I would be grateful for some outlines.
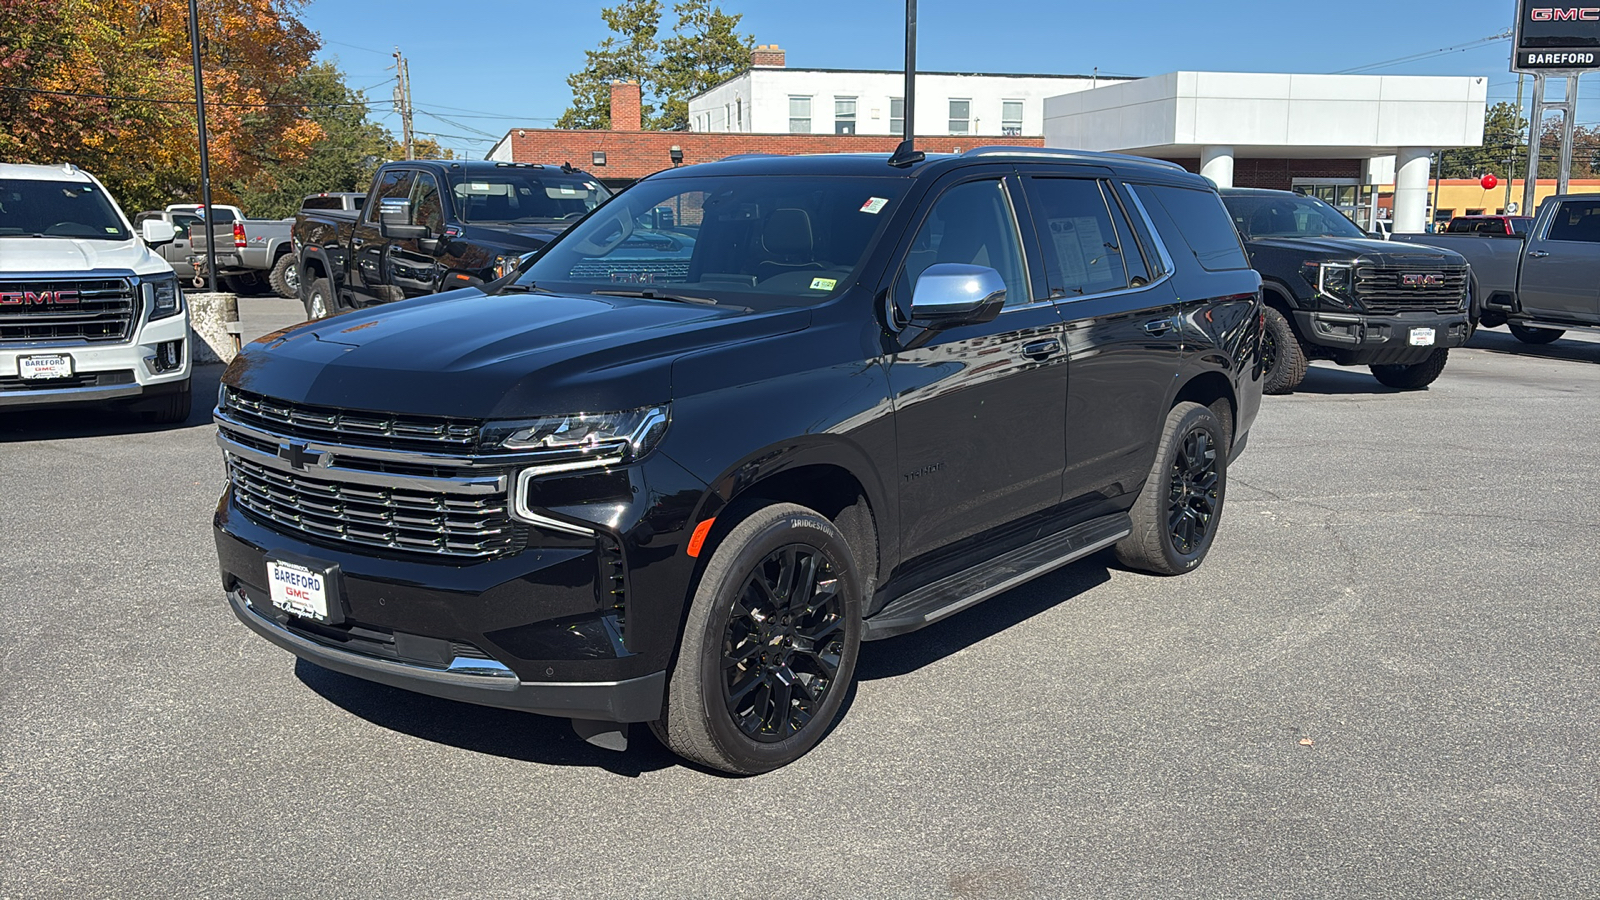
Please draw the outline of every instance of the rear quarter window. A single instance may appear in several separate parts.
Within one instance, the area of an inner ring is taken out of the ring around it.
[[[1243,246],[1233,222],[1218,195],[1212,191],[1157,185],[1137,184],[1131,186],[1145,204],[1157,222],[1158,230],[1162,231],[1169,252],[1176,257],[1188,251],[1207,271],[1221,271],[1250,268]]]

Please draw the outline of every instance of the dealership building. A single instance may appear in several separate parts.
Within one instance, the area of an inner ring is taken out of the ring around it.
[[[988,73],[918,73],[915,117],[919,146],[931,152],[954,152],[997,144],[1110,151],[1170,160],[1224,185],[1296,190],[1326,199],[1363,224],[1389,217],[1395,231],[1422,232],[1428,218],[1432,152],[1482,144],[1487,88],[1485,77],[1358,76],[1205,72],[1188,71],[1137,79]],[[639,87],[625,82],[613,85],[612,131],[510,130],[487,158],[521,162],[571,162],[614,184],[629,181],[663,168],[744,153],[886,152],[894,147],[904,122],[903,79],[899,72],[788,68],[783,50],[764,44],[753,53],[751,68],[690,99],[688,132],[643,132],[639,125]],[[1380,187],[1393,184],[1393,197],[1380,208]]]

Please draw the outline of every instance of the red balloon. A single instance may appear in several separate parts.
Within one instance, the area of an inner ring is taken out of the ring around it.
[[[1493,174],[1486,174],[1480,179],[1480,183],[1483,189],[1488,190],[1494,189],[1498,184],[1498,178]]]

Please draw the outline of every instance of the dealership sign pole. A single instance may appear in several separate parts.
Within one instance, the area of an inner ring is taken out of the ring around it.
[[[1584,72],[1600,70],[1600,0],[1580,0],[1590,5],[1564,5],[1561,0],[1518,0],[1512,67],[1512,72],[1534,75],[1533,106],[1530,122],[1528,175],[1525,181],[1522,214],[1534,215],[1544,113],[1549,110],[1560,110],[1563,115],[1557,192],[1564,195],[1569,189],[1579,78]],[[1566,77],[1566,90],[1562,101],[1549,103],[1544,101],[1546,77]]]

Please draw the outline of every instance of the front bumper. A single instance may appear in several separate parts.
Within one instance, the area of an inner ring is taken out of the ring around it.
[[[1322,348],[1336,362],[1344,365],[1411,364],[1422,362],[1437,349],[1464,346],[1469,336],[1470,326],[1466,310],[1447,314],[1426,311],[1384,315],[1297,310],[1293,313],[1297,332],[1304,341]],[[1413,329],[1433,329],[1433,342],[1423,345],[1410,344]]]
[[[144,322],[132,342],[115,344],[13,345],[0,349],[0,407],[42,406],[138,399],[180,389],[191,376],[188,315],[184,313],[151,322]],[[71,356],[75,375],[70,382],[59,384],[44,382],[26,383],[19,378],[19,356],[59,354]],[[163,371],[156,364],[162,345],[173,341],[183,341],[178,367]]]

